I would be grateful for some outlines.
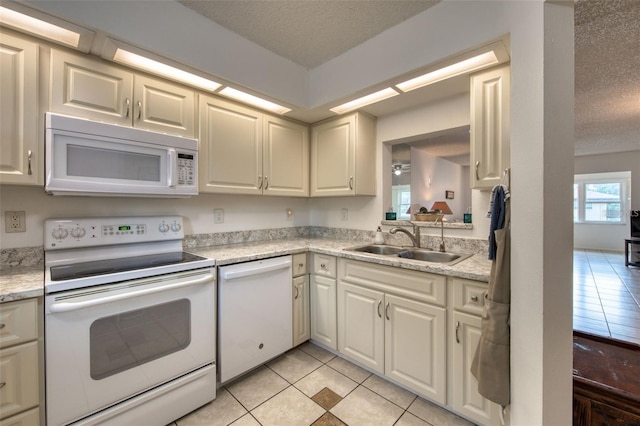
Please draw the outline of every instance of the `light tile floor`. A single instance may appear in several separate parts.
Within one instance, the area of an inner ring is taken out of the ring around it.
[[[210,403],[174,422],[169,426],[222,425],[247,426],[251,425],[276,426],[336,426],[340,425],[359,426],[395,425],[400,426],[459,426],[467,426],[472,424],[450,412],[427,401],[311,343],[305,343],[232,383],[218,389],[217,398]]]
[[[588,250],[574,250],[573,299],[573,313],[574,329],[594,334],[618,339],[640,344],[640,267],[624,267],[624,253]]]

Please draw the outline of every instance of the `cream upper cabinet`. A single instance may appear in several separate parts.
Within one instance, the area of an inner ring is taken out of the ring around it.
[[[364,113],[357,112],[347,115],[312,125],[311,150],[311,188],[310,195],[314,197],[329,196],[376,195],[376,160],[375,131],[376,119]]]
[[[510,65],[506,64],[501,66],[482,71],[471,76],[470,98],[471,128],[470,140],[471,156],[471,189],[490,189],[500,182],[505,169],[510,168]]]
[[[307,126],[292,122],[276,117],[264,115],[263,171],[264,179],[263,189],[265,194],[287,196],[309,196],[309,130]]]
[[[220,193],[278,195],[293,196],[308,196],[308,130],[306,126],[264,114],[256,110],[214,97],[200,96],[200,192]]]
[[[185,87],[162,80],[135,73],[96,58],[52,49],[51,54],[51,111],[60,113],[127,126],[188,137],[195,137],[195,92]]]
[[[480,424],[499,426],[499,406],[480,395],[477,390],[478,382],[470,371],[471,366],[481,335],[481,315],[483,310],[484,294],[487,290],[487,283],[457,278],[451,278],[451,285],[452,289],[450,339],[451,352],[450,379],[450,404],[453,409]]]
[[[38,61],[39,49],[38,44],[9,34],[3,30],[0,34],[0,113],[1,117],[0,134],[0,183],[17,184],[42,185],[44,164],[41,143],[43,133],[38,106]]]
[[[345,356],[404,385],[423,396],[440,403],[446,403],[446,316],[445,277],[341,258],[338,263],[338,295],[337,299],[338,333],[338,349]]]

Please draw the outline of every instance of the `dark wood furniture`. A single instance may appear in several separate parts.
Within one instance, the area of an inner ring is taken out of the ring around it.
[[[632,237],[625,239],[625,266],[636,266],[640,267],[640,262],[636,261],[629,261],[630,256],[630,252],[635,245],[640,246],[640,238]],[[640,252],[637,251],[633,254],[640,256]]]
[[[640,345],[609,338],[574,331],[573,346],[573,425],[578,426],[640,426]]]

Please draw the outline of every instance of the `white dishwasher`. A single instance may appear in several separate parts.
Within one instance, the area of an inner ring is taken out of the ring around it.
[[[220,382],[224,383],[292,348],[292,275],[291,256],[280,257],[219,267],[218,272],[218,341]]]

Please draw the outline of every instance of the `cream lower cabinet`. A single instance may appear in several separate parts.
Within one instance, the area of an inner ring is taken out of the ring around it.
[[[297,346],[310,339],[310,314],[309,310],[310,306],[309,297],[309,277],[307,269],[307,253],[294,254],[292,259],[293,271],[293,347]]]
[[[406,386],[421,395],[442,404],[446,403],[446,300],[445,277],[340,258],[338,265],[338,350],[345,356]]]
[[[38,303],[36,298],[17,301],[0,304],[0,425],[38,425],[40,416],[39,406],[40,394],[39,345],[38,340]]]
[[[483,307],[484,297],[487,287],[487,283],[455,278],[451,278],[452,293],[450,338],[451,346],[451,363],[449,367],[450,381],[450,404],[453,409],[477,423],[484,425],[499,425],[499,406],[483,397],[477,391],[477,381],[471,373],[470,369],[481,334],[481,316]]]
[[[3,29],[0,33],[0,99],[1,122],[0,127],[0,184],[16,184],[39,185],[43,184],[43,170],[44,166],[42,145],[41,122],[38,111],[38,63],[39,47],[37,43],[18,37]]]
[[[337,343],[337,323],[336,308],[337,304],[336,257],[314,253],[311,257],[310,292],[310,334],[311,340],[334,350],[338,348]]]
[[[199,180],[200,192],[214,193],[257,194],[287,196],[308,196],[309,186],[308,160],[309,156],[308,128],[300,124],[264,114],[259,111],[214,97],[201,95],[200,100],[200,151]]]
[[[313,125],[311,131],[311,186],[310,193],[311,197],[334,196],[376,195],[376,171],[375,118],[360,112],[350,114]]]
[[[169,81],[134,73],[129,70],[87,55],[81,55],[55,49],[51,50],[51,111],[126,126],[187,137],[196,137],[195,116],[196,100],[195,91]]]

